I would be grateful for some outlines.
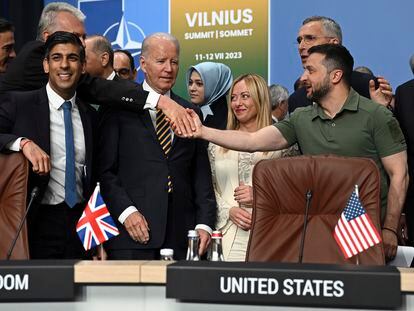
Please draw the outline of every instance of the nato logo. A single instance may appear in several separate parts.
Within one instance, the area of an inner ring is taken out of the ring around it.
[[[113,50],[122,49],[128,50],[134,57],[135,63],[138,68],[139,64],[139,58],[141,51],[142,42],[147,35],[156,32],[169,32],[169,4],[168,0],[154,0],[148,1],[126,0],[83,0],[71,1],[64,1],[73,5],[81,10],[86,16],[85,27],[88,34],[91,35],[97,34],[104,35],[112,44]],[[143,74],[139,70],[138,77],[139,82],[143,80]],[[53,1],[44,1],[48,3]]]

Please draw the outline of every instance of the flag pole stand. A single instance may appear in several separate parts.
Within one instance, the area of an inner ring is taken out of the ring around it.
[[[355,186],[355,192],[358,198],[359,198],[359,188],[357,184]],[[359,258],[359,254],[357,254],[356,257],[356,265],[360,265]]]

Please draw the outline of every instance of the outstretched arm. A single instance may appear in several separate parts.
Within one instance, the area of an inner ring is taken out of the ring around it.
[[[200,138],[232,150],[252,152],[259,151],[266,151],[277,150],[285,148],[288,146],[288,142],[277,128],[271,125],[261,129],[253,133],[229,130],[219,130],[203,126],[197,114],[191,110],[187,110],[194,121],[196,129],[193,133],[193,137]]]
[[[146,109],[148,104],[153,108],[161,109],[172,122],[177,125],[177,130],[182,134],[189,136],[195,128],[191,117],[186,112],[184,108],[168,97],[156,94],[151,94],[140,87],[135,83],[128,81],[112,81],[91,76],[87,74],[84,75],[79,83],[77,90],[81,98],[88,102],[92,102],[104,106],[113,106],[120,109],[135,111]]]

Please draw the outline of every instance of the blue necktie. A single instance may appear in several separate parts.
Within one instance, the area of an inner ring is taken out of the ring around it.
[[[73,207],[77,202],[76,184],[75,167],[75,155],[74,142],[72,121],[71,114],[71,107],[72,105],[70,101],[66,101],[62,106],[64,114],[65,132],[66,163],[65,172],[65,201],[69,207]]]

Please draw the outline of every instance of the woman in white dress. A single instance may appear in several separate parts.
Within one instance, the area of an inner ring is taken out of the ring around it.
[[[241,152],[226,149],[214,144],[210,143],[208,148],[215,192],[218,208],[217,214],[216,229],[223,232],[223,254],[226,261],[245,261],[246,252],[252,220],[251,216],[253,196],[252,187],[252,173],[254,165],[260,160],[281,157],[282,151],[268,152],[257,152],[253,153]],[[239,77],[232,83],[229,93],[227,129],[251,132],[272,124],[269,95],[267,83],[261,76],[254,74],[247,74]]]

